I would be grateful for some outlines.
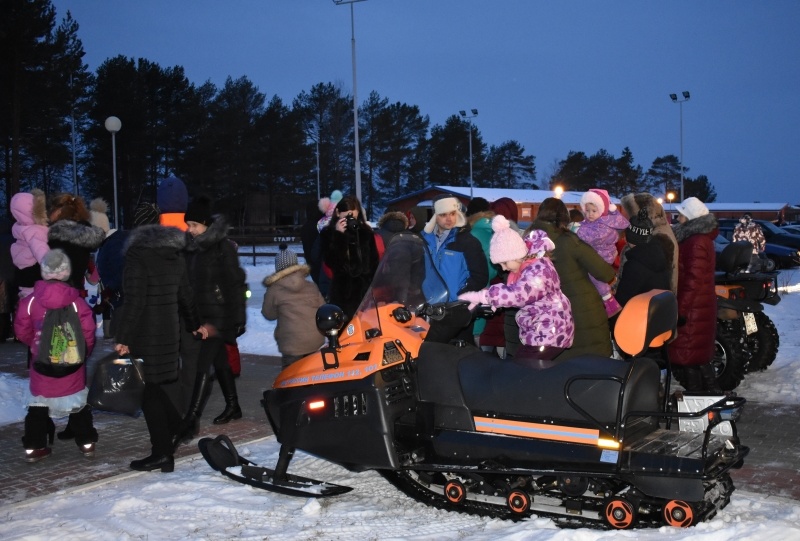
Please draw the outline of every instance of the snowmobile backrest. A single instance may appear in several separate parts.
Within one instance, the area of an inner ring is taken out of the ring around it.
[[[746,269],[749,265],[753,251],[753,245],[748,241],[737,241],[728,244],[716,258],[716,266],[717,270],[727,273],[734,273]]]
[[[650,348],[657,348],[672,340],[676,333],[678,316],[677,300],[671,291],[654,289],[648,292],[637,295],[628,301],[619,316],[614,329],[614,336],[618,347],[627,354],[636,357],[641,355]]]

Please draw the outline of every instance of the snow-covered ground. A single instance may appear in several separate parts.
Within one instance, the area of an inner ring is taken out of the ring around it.
[[[356,474],[299,452],[293,461],[291,471],[355,488],[345,495],[319,500],[281,496],[238,484],[211,470],[202,458],[195,456],[177,462],[175,473],[128,473],[111,479],[0,508],[0,539],[48,540],[55,535],[62,539],[99,540],[165,539],[376,540],[574,540],[583,541],[632,539],[655,540],[800,540],[800,502],[736,490],[729,505],[711,521],[686,530],[668,528],[626,531],[560,530],[549,519],[533,519],[519,523],[481,518],[428,508],[405,497],[374,472]],[[797,404],[800,397],[800,333],[800,271],[783,271],[779,283],[782,287],[782,303],[765,309],[780,331],[781,346],[776,361],[766,372],[749,375],[736,391],[741,395],[763,403]],[[260,315],[263,277],[273,272],[272,258],[264,258],[265,264],[245,267],[253,293],[248,310],[248,331],[239,341],[241,351],[278,356],[272,334],[273,326]],[[23,399],[27,381],[0,373],[0,425],[21,421],[24,416]],[[273,437],[239,446],[240,453],[255,462],[272,466],[278,458],[278,445]]]

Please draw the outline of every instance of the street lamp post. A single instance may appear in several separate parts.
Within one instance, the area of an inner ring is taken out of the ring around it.
[[[472,123],[471,119],[475,118],[478,114],[478,110],[473,108],[469,111],[473,114],[467,116],[467,112],[464,110],[459,111],[460,115],[468,121],[469,125],[469,167],[470,189],[470,198],[473,199],[473,164],[472,141]]]
[[[114,207],[114,227],[117,229],[121,229],[119,225],[118,212],[117,181],[116,158],[115,135],[121,128],[121,123],[120,119],[114,116],[110,116],[105,121],[105,128],[111,133],[112,139],[112,165],[113,185]]]
[[[681,188],[680,197],[682,203],[684,200],[684,178],[683,155],[683,133],[682,110],[682,104],[690,99],[690,93],[687,91],[683,91],[682,95],[684,99],[679,99],[675,93],[669,95],[672,101],[679,104],[680,112],[679,111],[680,119],[680,190]]]
[[[672,209],[672,204],[675,197],[675,194],[671,191],[666,192],[666,196],[669,206],[669,211],[672,212],[673,208]]]
[[[351,24],[351,42],[353,82],[353,101],[354,123],[354,157],[356,198],[361,202],[361,182],[360,159],[359,140],[358,117],[357,83],[356,70],[356,43],[354,31],[354,14],[353,3],[364,1],[366,0],[332,0],[337,5],[350,4]]]

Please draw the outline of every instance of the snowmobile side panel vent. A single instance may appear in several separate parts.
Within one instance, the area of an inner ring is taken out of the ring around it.
[[[334,408],[334,417],[338,418],[343,417],[349,417],[362,416],[367,414],[367,403],[366,396],[363,392],[356,394],[352,394],[336,396],[333,398]]]
[[[370,352],[368,351],[366,352],[362,352],[356,355],[354,358],[355,361],[364,361],[369,360],[370,356]]]

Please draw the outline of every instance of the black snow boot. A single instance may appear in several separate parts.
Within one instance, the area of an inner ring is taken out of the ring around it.
[[[181,444],[189,442],[199,431],[199,420],[201,416],[211,388],[211,379],[209,374],[205,373],[198,373],[196,379],[191,401],[187,412],[177,429],[173,441],[173,449],[177,449]]]
[[[25,418],[24,427],[25,432],[22,441],[23,445],[26,450],[26,462],[35,462],[50,455],[51,450],[47,443],[52,444],[54,438],[55,426],[52,420],[49,416],[49,408],[42,406],[30,406]]]
[[[217,377],[225,400],[226,406],[223,412],[213,420],[213,424],[219,425],[228,423],[229,421],[242,418],[242,411],[238,403],[238,397],[234,377],[229,366],[226,366],[217,371]]]
[[[93,417],[91,408],[88,404],[78,412],[70,414],[68,426],[72,429],[75,438],[75,442],[83,455],[87,457],[94,456],[95,448],[95,444],[98,440],[98,434],[93,425]]]

